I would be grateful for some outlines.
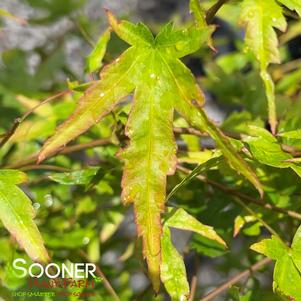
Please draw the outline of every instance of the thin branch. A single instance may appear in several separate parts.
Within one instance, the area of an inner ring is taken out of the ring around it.
[[[193,128],[187,128],[175,127],[174,129],[174,133],[179,134],[187,134],[194,135],[200,137],[210,137],[208,133],[204,132],[202,132]],[[236,139],[241,139],[240,134],[226,131],[223,131],[224,134],[229,137]]]
[[[78,144],[76,145],[68,146],[62,149],[55,154],[52,155],[47,158],[48,159],[56,155],[60,154],[60,155],[64,154],[68,154],[81,151],[86,149],[93,148],[99,146],[110,144],[112,143],[110,139],[99,139],[90,142]],[[15,163],[4,166],[4,168],[21,168],[36,163],[38,159],[38,154],[35,154],[25,159]]]
[[[4,146],[13,135],[19,126],[21,122],[21,118],[16,118],[14,122],[10,129],[4,134],[2,139],[0,143],[0,148]]]
[[[275,230],[265,221],[253,210],[244,202],[238,198],[236,197],[234,197],[234,200],[248,212],[260,222],[270,233],[270,234],[275,236],[281,241],[282,241],[285,246],[286,244],[284,240],[283,240],[277,232],[276,230]]]
[[[288,145],[282,144],[281,145],[282,150],[289,153],[293,156],[295,157],[299,157],[301,156],[301,152],[299,148],[298,150],[296,147]]]
[[[72,92],[73,91],[68,89],[57,93],[56,94],[49,97],[48,97],[35,106],[31,109],[26,112],[21,118],[20,122],[22,122],[31,114],[37,109],[43,105],[62,96],[72,93]]]
[[[194,301],[195,296],[197,287],[197,280],[198,280],[196,275],[195,274],[192,278],[190,286],[190,289],[191,293],[190,291],[189,301]]]
[[[70,169],[58,166],[52,165],[46,165],[40,164],[42,165],[28,165],[21,168],[20,169],[24,171],[33,170],[49,170],[65,172],[70,172]]]
[[[120,301],[120,299],[110,283],[104,274],[99,266],[95,264],[96,270],[96,274],[100,277],[102,278],[103,282],[104,285],[107,290],[111,295],[115,301]],[[80,250],[79,252],[81,257],[85,259],[88,263],[89,261],[87,254],[84,251]]]
[[[254,272],[258,270],[268,264],[272,262],[272,260],[268,258],[264,258],[242,272],[231,278],[223,284],[217,288],[201,299],[199,300],[202,301],[210,301],[212,300],[229,288],[246,277],[248,277]]]
[[[21,123],[31,114],[38,108],[43,105],[49,102],[62,96],[72,92],[71,90],[66,90],[61,92],[60,92],[47,98],[31,109],[25,113],[22,117],[18,118],[16,118],[13,124],[9,130],[5,134],[1,135],[3,137],[0,143],[0,148],[3,147],[14,134]]]
[[[285,73],[287,73],[295,70],[300,68],[301,64],[301,60],[300,58],[295,60],[294,60],[282,65],[281,67],[281,71]]]
[[[200,175],[195,178],[205,183],[209,184],[225,192],[233,195],[240,198],[241,200],[245,202],[249,202],[260,206],[266,209],[267,209],[287,215],[296,219],[301,220],[301,214],[298,213],[294,211],[281,208],[274,206],[268,203],[266,203],[259,199],[257,199],[242,193],[230,187],[228,187],[220,183],[216,182],[201,175]],[[191,170],[184,167],[180,165],[177,165],[177,169],[187,174],[191,173]]]
[[[81,25],[79,22],[77,22],[75,18],[73,19],[72,20],[76,27],[79,31],[82,36],[87,43],[93,48],[95,47],[95,42],[93,40]]]
[[[213,23],[212,22],[215,16],[219,10],[225,3],[229,1],[230,0],[218,0],[218,2],[213,5],[207,12],[206,17],[207,24]]]

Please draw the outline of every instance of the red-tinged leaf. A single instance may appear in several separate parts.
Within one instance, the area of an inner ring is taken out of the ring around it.
[[[261,196],[263,196],[263,189],[256,175],[243,158],[238,154],[236,150],[232,145],[230,141],[208,118],[200,106],[204,103],[204,96],[200,91],[190,71],[180,61],[165,57],[164,61],[165,63],[175,90],[178,95],[175,99],[174,105],[176,110],[193,126],[203,131],[205,131],[214,139],[232,168],[251,182],[257,189]],[[179,98],[183,101],[178,101]]]
[[[112,13],[108,10],[106,10],[107,15],[108,17],[109,23],[118,36],[129,44],[131,45],[146,46],[150,46],[154,44],[154,38],[150,30],[142,23],[134,24],[130,22],[126,21],[120,21],[116,19]]]
[[[130,145],[122,152],[121,157],[125,162],[122,184],[123,190],[123,200],[125,204],[134,202],[136,221],[138,228],[138,234],[143,238],[143,252],[148,264],[150,276],[152,280],[155,290],[158,290],[160,284],[159,279],[161,255],[160,239],[162,230],[160,214],[164,209],[164,204],[166,189],[166,175],[173,173],[176,161],[176,144],[173,135],[173,110],[164,97],[163,82],[158,83],[156,79],[153,79],[148,82],[142,83],[137,87],[134,102],[127,125],[127,134],[131,141]],[[154,54],[149,59],[155,63],[156,58]]]
[[[39,156],[39,161],[41,161],[51,154],[57,151],[62,147],[98,122],[106,115],[126,96],[134,89],[134,83],[139,73],[139,68],[143,54],[139,53],[138,48],[129,48],[122,56],[113,63],[105,68],[101,74],[102,79],[90,87],[80,99],[77,108],[70,118],[58,128],[54,136],[46,142]]]
[[[162,229],[161,222],[161,214],[164,210],[164,204],[166,196],[166,177],[174,172],[176,161],[176,145],[173,133],[173,118],[174,108],[180,112],[191,124],[208,132],[216,141],[233,168],[239,171],[261,191],[261,187],[255,175],[247,164],[237,153],[229,141],[207,118],[204,112],[198,108],[204,104],[204,96],[191,72],[184,66],[178,58],[195,51],[200,47],[200,43],[205,42],[209,32],[208,28],[192,27],[186,32],[175,30],[171,24],[164,28],[160,34],[154,39],[150,31],[142,24],[136,25],[128,22],[116,20],[112,14],[108,12],[110,25],[119,36],[133,46],[123,54],[119,61],[112,66],[108,67],[100,82],[91,87],[81,99],[76,111],[58,130],[55,136],[47,142],[41,153],[40,160],[95,124],[118,103],[120,99],[135,90],[134,102],[132,106],[126,128],[126,134],[130,139],[130,143],[119,155],[125,164],[122,182],[122,197],[125,204],[133,203],[138,231],[143,240],[143,252],[147,262],[154,289],[158,291],[160,284],[161,242]]]

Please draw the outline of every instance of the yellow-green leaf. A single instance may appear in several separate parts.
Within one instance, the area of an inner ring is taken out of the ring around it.
[[[301,301],[301,291],[299,287],[301,282],[301,278],[300,274],[301,270],[301,238],[301,227],[299,227],[294,237],[291,247],[287,246],[276,237],[272,235],[271,239],[265,239],[258,243],[252,245],[251,249],[268,257],[276,261],[273,278],[274,282],[273,285],[274,291],[281,295],[286,297],[290,300]]]
[[[110,31],[108,28],[100,37],[96,44],[94,48],[86,60],[87,70],[89,72],[93,72],[101,68],[103,64],[102,63],[103,58],[105,54],[107,46],[107,44],[110,38]]]
[[[154,78],[147,83],[143,81],[136,89],[133,107],[127,125],[127,134],[131,141],[129,146],[122,152],[121,157],[125,163],[122,184],[123,190],[122,194],[125,205],[133,201],[135,208],[136,221],[138,225],[138,234],[142,236],[143,240],[143,251],[148,263],[149,270],[155,289],[159,289],[159,280],[160,250],[161,222],[160,215],[164,209],[164,205],[166,189],[166,175],[173,173],[175,167],[176,157],[176,144],[173,135],[173,110],[164,97],[164,87]],[[158,59],[155,53],[149,55],[149,60],[153,65]]]
[[[0,172],[0,182],[6,183],[9,184],[19,184],[27,181],[27,175],[23,172],[18,170],[8,169],[1,169]]]
[[[28,255],[35,261],[44,262],[48,262],[48,255],[41,236],[36,225],[33,220],[35,213],[30,200],[20,188],[8,181],[4,182],[0,179],[0,204],[1,208],[0,213],[0,219],[5,227],[16,239],[20,246],[24,248]],[[19,178],[17,178],[17,183]]]
[[[279,136],[287,138],[298,139],[300,140],[301,138],[301,129],[299,129],[295,130],[281,133],[278,134]]]
[[[192,216],[189,214],[183,209],[182,208],[178,209],[169,208],[167,218],[165,222],[165,225],[175,228],[183,230],[190,231],[197,233],[211,240],[213,240],[219,243],[225,247],[226,247],[226,243],[224,241],[215,231],[212,226],[205,225],[200,222]]]
[[[200,2],[199,0],[190,0],[190,10],[194,15],[195,20],[198,26],[201,27],[207,27],[206,16],[206,10],[201,7]]]
[[[278,47],[278,39],[274,27],[285,32],[287,24],[282,12],[282,10],[275,0],[244,0],[242,4],[242,12],[240,18],[240,23],[244,26],[246,26],[246,33],[245,42],[250,51],[252,51],[260,63],[262,69],[266,69],[270,63],[280,63],[280,57]]]
[[[141,60],[143,53],[141,54],[137,48],[129,48],[122,56],[110,65],[103,69],[101,75],[101,80],[89,87],[79,101],[78,107],[69,119],[58,128],[54,136],[46,142],[39,156],[39,161],[43,160],[48,156],[88,129],[106,115],[126,96],[134,89],[134,84],[135,80],[140,73],[139,68],[143,60]]]
[[[172,301],[187,301],[189,294],[189,286],[186,275],[186,271],[183,259],[176,249],[173,245],[171,239],[169,227],[165,226],[163,227],[162,244],[162,251],[161,274],[161,279],[166,289],[170,296]]]
[[[274,84],[271,77],[267,72],[267,68],[270,63],[280,63],[280,56],[278,48],[278,40],[275,28],[285,32],[287,25],[286,20],[282,12],[280,5],[274,0],[244,0],[242,4],[242,12],[240,18],[240,23],[246,27],[246,37],[245,35],[246,48],[252,52],[260,63],[261,75],[263,81],[266,89],[266,93],[268,104],[269,121],[273,133],[276,133],[277,120],[275,102]]]
[[[291,10],[295,10],[299,15],[301,18],[301,4],[300,0],[279,0],[277,1],[283,4],[289,8]]]

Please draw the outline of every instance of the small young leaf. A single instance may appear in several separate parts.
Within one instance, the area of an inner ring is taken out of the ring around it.
[[[189,294],[189,286],[186,275],[186,271],[183,259],[181,255],[177,251],[173,245],[171,239],[169,227],[165,226],[163,228],[163,234],[161,239],[162,249],[162,254],[161,271],[160,275],[166,289],[170,296],[172,301],[187,301]]]
[[[297,130],[295,130],[281,133],[277,134],[282,137],[296,139],[301,139],[301,130],[299,129]]]
[[[275,291],[281,295],[286,297],[290,300],[301,301],[301,292],[299,286],[301,282],[301,252],[300,254],[301,246],[301,225],[297,231],[294,237],[292,244],[290,248],[283,244],[279,239],[274,236],[271,237],[271,239],[265,239],[258,243],[252,245],[251,249],[264,255],[276,261],[274,272],[274,282],[273,286]]]
[[[201,7],[200,2],[199,0],[190,0],[190,10],[194,15],[195,20],[198,26],[201,27],[206,27],[208,26],[206,20],[206,11]]]
[[[254,244],[249,248],[268,257],[274,260],[277,260],[282,258],[283,256],[287,251],[286,247],[277,237],[273,236],[272,235],[271,239],[265,239],[257,243]]]
[[[169,208],[167,218],[165,222],[165,225],[171,227],[183,230],[191,231],[199,234],[211,240],[213,240],[226,247],[226,244],[220,236],[214,231],[213,227],[206,225],[203,224],[189,214],[183,209],[182,208],[178,209]]]
[[[97,173],[99,169],[98,167],[89,167],[89,168],[82,170],[75,171],[71,172],[59,173],[54,173],[48,176],[50,179],[58,183],[65,185],[85,185],[90,183],[90,182]]]
[[[286,153],[282,150],[280,145],[276,139],[271,133],[264,129],[254,126],[249,126],[250,130],[251,136],[244,137],[243,141],[247,143],[253,156],[260,162],[267,165],[280,168],[287,168],[291,164],[285,161],[292,158],[291,154]]]
[[[280,57],[278,49],[278,40],[274,28],[285,31],[287,26],[286,21],[283,15],[282,10],[275,0],[244,0],[242,4],[242,12],[240,18],[240,23],[247,27],[246,32],[246,44],[260,62],[261,68],[265,70],[270,63],[280,63]]]
[[[206,11],[202,8],[199,0],[190,0],[190,12],[193,13],[196,25],[199,29],[203,29],[206,28],[210,30],[211,30],[210,34],[207,39],[208,46],[214,49],[213,45],[213,41],[211,35],[213,32],[215,28],[214,26],[208,26],[206,19]]]
[[[134,24],[130,22],[126,21],[120,21],[116,19],[112,13],[108,10],[106,12],[108,17],[109,23],[119,37],[126,42],[131,45],[136,45],[134,46],[140,45],[148,47],[149,46],[154,45],[154,37],[150,30],[142,23]]]
[[[97,42],[95,47],[87,58],[87,64],[86,68],[89,73],[93,72],[101,68],[102,66],[102,61],[106,51],[108,40],[109,42],[110,36],[110,29],[107,29],[100,37],[98,41]]]
[[[167,201],[182,187],[187,184],[191,181],[197,176],[204,173],[213,167],[217,166],[218,164],[221,160],[219,157],[215,157],[210,159],[204,163],[199,165],[195,168],[193,169],[191,173],[186,176],[180,183],[176,185],[168,195],[166,198],[166,202]]]
[[[299,158],[293,158],[290,154],[283,151],[280,145],[275,137],[271,133],[264,129],[254,126],[249,126],[252,136],[248,136],[243,139],[248,145],[252,154],[256,160],[264,164],[275,167],[282,168],[290,168],[294,170],[299,177],[301,177],[301,166],[296,163],[300,163]]]
[[[242,11],[240,19],[240,23],[244,26],[246,26],[246,37],[245,39],[247,47],[256,57],[260,64],[261,74],[262,79],[265,85],[268,104],[269,120],[273,134],[276,132],[277,121],[275,104],[274,85],[271,76],[267,73],[267,68],[270,63],[280,63],[280,57],[278,49],[278,39],[274,27],[285,32],[287,25],[285,18],[282,13],[282,10],[275,0],[244,0],[242,4]]]
[[[234,230],[233,235],[234,237],[238,235],[240,231],[244,226],[247,223],[253,222],[258,220],[257,219],[256,217],[251,215],[243,216],[240,215],[236,217],[234,223]]]

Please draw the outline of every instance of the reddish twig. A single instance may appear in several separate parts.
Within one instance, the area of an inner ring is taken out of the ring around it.
[[[38,108],[43,105],[51,101],[69,93],[71,93],[71,90],[66,90],[61,92],[60,92],[47,98],[34,107],[28,111],[21,117],[16,119],[10,129],[5,134],[1,135],[3,137],[0,143],[0,148],[4,146],[14,134],[21,123],[31,114]]]
[[[68,146],[62,149],[55,154],[52,155],[48,157],[48,159],[56,155],[60,154],[60,155],[64,154],[68,154],[99,146],[110,144],[111,144],[111,140],[107,139],[99,139],[90,142],[78,144],[76,145]],[[4,168],[21,168],[36,163],[38,159],[38,154],[35,154],[25,159],[15,163],[4,166]]]
[[[120,301],[120,299],[110,283],[103,272],[99,266],[95,264],[96,270],[96,272],[97,276],[101,277],[103,281],[103,283],[108,292],[109,292],[115,301]],[[85,259],[85,260],[89,262],[89,259],[87,255],[83,250],[79,251],[81,257]]]
[[[214,181],[203,176],[200,175],[195,178],[205,183],[209,184],[225,192],[233,195],[239,198],[243,201],[252,203],[260,206],[266,209],[272,210],[281,213],[285,214],[296,219],[301,220],[301,214],[298,213],[294,211],[281,208],[274,206],[268,203],[266,203],[259,199],[257,199],[242,193],[232,188],[226,186],[220,183]],[[191,173],[191,170],[184,167],[178,164],[177,169],[187,174]]]
[[[246,277],[248,277],[254,272],[258,270],[268,264],[272,262],[272,260],[268,258],[264,258],[247,269],[231,278],[223,284],[221,285],[217,288],[204,297],[199,300],[202,301],[208,301],[212,300],[229,288]]]

